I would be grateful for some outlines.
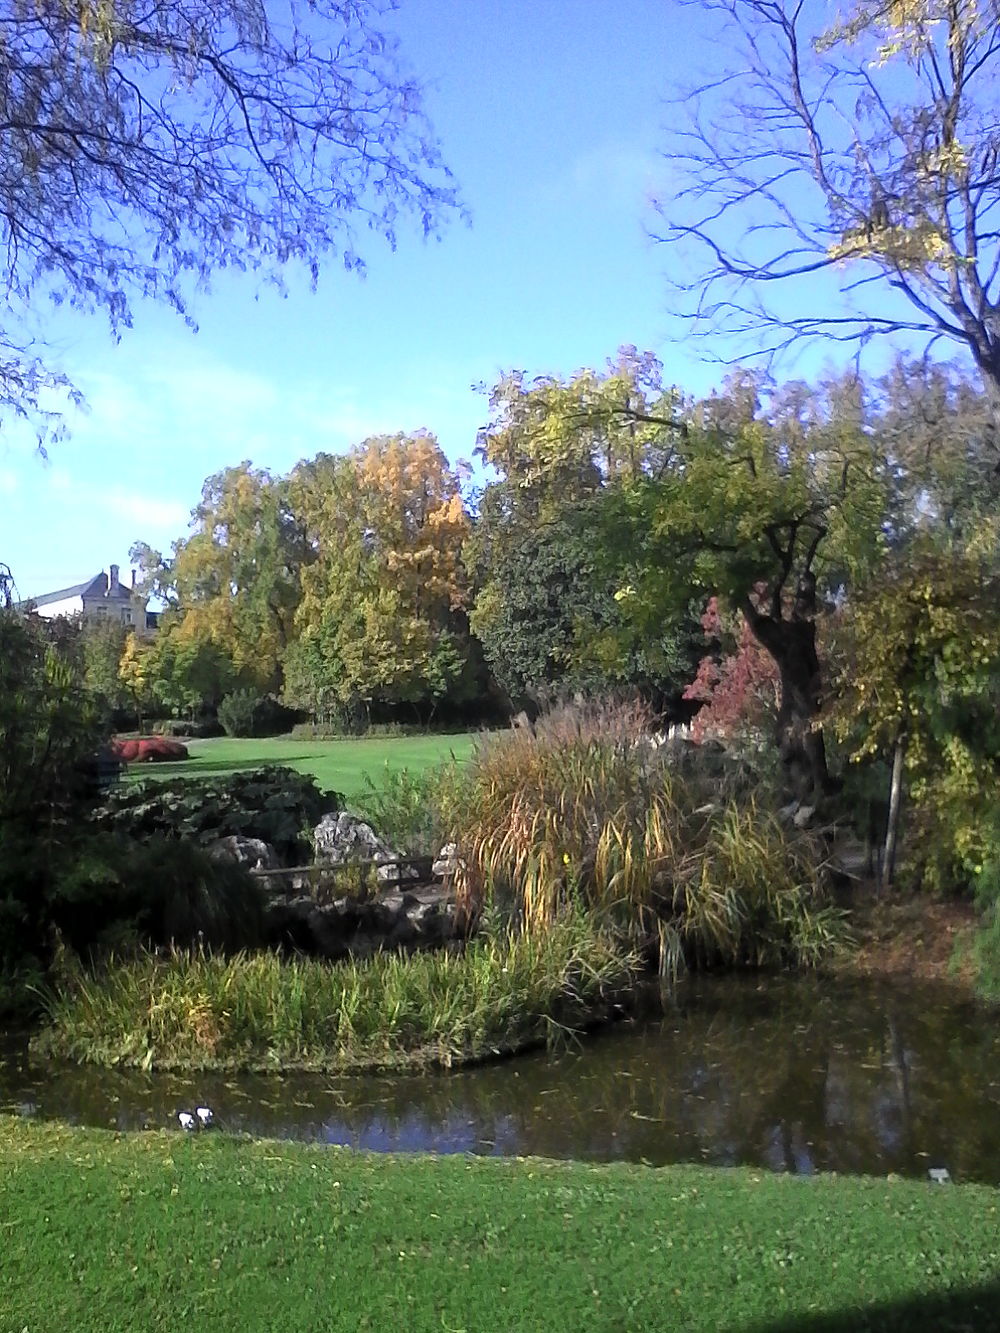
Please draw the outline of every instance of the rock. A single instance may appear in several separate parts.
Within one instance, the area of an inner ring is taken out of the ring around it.
[[[793,817],[792,822],[797,829],[804,829],[809,827],[812,819],[816,812],[816,806],[800,805]]]
[[[450,842],[442,847],[432,865],[431,872],[435,877],[443,878],[454,875],[459,867],[458,848],[456,843]]]
[[[209,855],[217,859],[233,861],[250,870],[271,870],[279,868],[279,859],[273,847],[263,840],[243,835],[232,835],[217,840],[208,846]]]
[[[389,846],[367,822],[345,811],[325,815],[313,832],[313,838],[317,863],[333,866],[341,866],[365,861],[377,863],[376,878],[379,884],[394,884],[419,881],[421,877],[418,867],[406,863],[398,864],[405,855]]]
[[[778,819],[784,823],[791,823],[800,808],[800,803],[797,799],[778,809]]]

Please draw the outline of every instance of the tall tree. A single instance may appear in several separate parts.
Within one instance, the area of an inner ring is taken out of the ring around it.
[[[673,137],[666,150],[680,187],[660,204],[661,239],[670,243],[674,283],[701,332],[751,335],[757,346],[774,353],[801,337],[821,336],[863,344],[874,335],[908,333],[931,343],[943,337],[963,345],[991,385],[1000,392],[1000,239],[995,220],[1000,201],[1000,111],[996,91],[1000,62],[1000,4],[995,0],[857,0],[832,27],[828,7],[808,0],[696,0],[699,11],[720,26],[710,81],[682,93],[689,123]],[[832,302],[815,277],[841,277],[842,302]]]
[[[114,332],[129,326],[135,296],[165,300],[187,318],[186,292],[222,268],[261,269],[274,279],[288,261],[298,261],[316,278],[320,261],[333,253],[351,270],[363,266],[357,235],[371,230],[393,244],[400,218],[414,215],[425,232],[435,231],[457,200],[422,112],[419,87],[399,66],[396,45],[381,23],[393,0],[36,0],[0,0],[0,251],[5,282],[0,331],[0,408],[36,416],[42,387],[58,378],[31,349],[42,326],[30,317],[47,299],[105,313]]]
[[[296,638],[288,654],[286,693],[291,701],[320,713],[335,709],[436,701],[462,690],[470,662],[470,646],[465,621],[465,576],[461,553],[469,526],[458,478],[431,434],[419,432],[371,438],[344,457],[324,455],[299,465],[290,480],[291,503],[302,523],[311,560],[302,569],[302,598],[295,617]]]
[[[885,545],[884,524],[890,487],[878,444],[866,428],[866,405],[858,384],[849,377],[815,393],[796,383],[762,399],[755,378],[743,372],[731,380],[726,392],[689,407],[683,429],[672,429],[672,462],[657,476],[642,476],[604,499],[605,543],[629,574],[620,592],[621,605],[635,625],[655,631],[694,595],[715,596],[740,613],[753,636],[774,662],[781,687],[775,733],[791,787],[802,799],[819,800],[831,787],[821,725],[824,679],[817,644],[817,624],[825,595],[852,581],[878,559]]]
[[[146,547],[133,548],[144,574],[143,587],[166,597],[181,639],[212,640],[231,661],[238,675],[265,690],[280,689],[283,661],[299,596],[299,572],[305,553],[301,527],[288,502],[286,482],[246,462],[210,476],[204,484],[201,501],[192,514],[193,534],[174,543],[172,560],[166,561]]]
[[[679,427],[678,397],[663,390],[660,365],[653,356],[625,346],[600,372],[588,369],[567,378],[547,376],[530,381],[522,371],[504,375],[490,393],[491,419],[479,434],[478,452],[493,476],[482,494],[468,556],[477,586],[472,621],[496,678],[514,699],[562,690],[637,687],[656,694],[682,688],[691,668],[684,629],[675,619],[658,633],[627,642],[626,625],[614,595],[621,583],[620,573],[597,557],[592,507],[606,489],[643,476],[654,475],[669,464],[671,431]]]

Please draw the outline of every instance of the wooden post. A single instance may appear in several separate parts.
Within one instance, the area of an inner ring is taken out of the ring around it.
[[[907,739],[905,730],[901,730],[897,737],[894,749],[890,790],[889,807],[879,887],[880,894],[892,887],[898,841],[898,834],[902,797],[903,775]]]

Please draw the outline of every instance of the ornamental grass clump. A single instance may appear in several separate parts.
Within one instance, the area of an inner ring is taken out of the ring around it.
[[[783,825],[764,797],[729,795],[716,776],[699,775],[697,764],[685,763],[682,772],[649,743],[651,719],[639,705],[566,705],[543,716],[534,726],[485,737],[471,763],[457,835],[461,863],[456,882],[462,906],[470,914],[492,901],[530,932],[550,929],[568,909],[585,909],[635,947],[655,952],[662,972],[675,975],[683,965],[815,965],[840,937],[840,916],[828,901],[823,846],[815,835]]]

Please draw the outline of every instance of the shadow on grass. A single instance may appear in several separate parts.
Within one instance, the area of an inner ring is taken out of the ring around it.
[[[308,762],[315,757],[306,753],[270,759],[260,758],[249,760],[224,760],[208,762],[197,756],[184,760],[147,765],[138,764],[129,766],[126,776],[130,779],[148,778],[195,777],[239,771],[249,771],[272,767],[286,767],[295,762]]]
[[[1000,1274],[995,1281],[942,1293],[925,1294],[871,1305],[851,1307],[833,1313],[790,1316],[770,1321],[756,1321],[751,1324],[728,1324],[724,1326],[740,1333],[875,1333],[883,1330],[952,1333],[987,1333],[991,1330],[1000,1330]]]

